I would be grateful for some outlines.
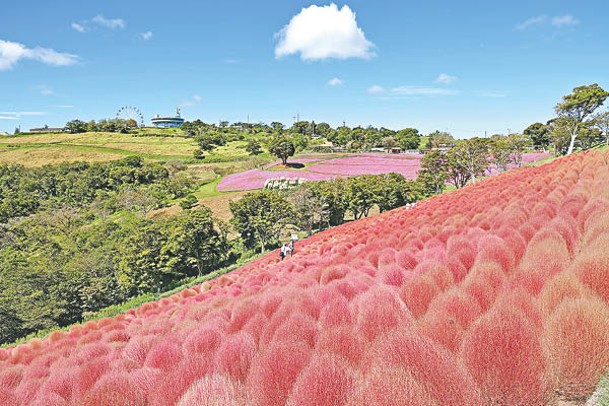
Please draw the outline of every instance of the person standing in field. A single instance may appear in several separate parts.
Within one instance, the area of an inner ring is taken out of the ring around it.
[[[288,245],[288,249],[291,257],[294,251],[294,243],[295,245],[294,239],[291,239]]]
[[[289,249],[286,244],[283,244],[280,250],[280,258],[282,261],[285,257]]]

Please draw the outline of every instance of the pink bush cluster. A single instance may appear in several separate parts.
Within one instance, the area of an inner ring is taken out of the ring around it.
[[[281,262],[275,252],[219,278],[110,319],[89,322],[13,348],[0,349],[0,405],[284,405],[547,405],[562,400],[582,402],[609,367],[609,254],[609,153],[585,152],[538,167],[513,171],[417,204],[413,209],[399,209],[328,230],[298,243],[295,255]]]
[[[250,190],[263,188],[266,180],[279,177],[292,178],[302,178],[312,181],[328,180],[338,177],[346,177],[370,174],[381,174],[393,172],[401,174],[408,179],[415,179],[421,167],[422,154],[394,154],[364,153],[362,154],[353,154],[339,158],[326,154],[312,154],[302,155],[288,161],[292,163],[312,164],[298,171],[268,171],[271,167],[276,166],[279,162],[269,164],[260,169],[255,169],[227,176],[217,186],[218,191]],[[525,153],[523,157],[523,163],[533,162],[547,157],[548,153]],[[492,171],[493,176],[497,171]]]

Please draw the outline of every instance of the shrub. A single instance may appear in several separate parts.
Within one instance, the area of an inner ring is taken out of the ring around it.
[[[414,318],[420,318],[426,311],[429,304],[432,300],[440,291],[434,280],[430,275],[422,274],[414,277],[405,281],[400,291],[400,297],[410,311]]]
[[[256,345],[254,340],[248,333],[240,332],[228,337],[224,338],[220,345],[216,354],[214,363],[216,372],[236,380],[244,380],[247,375],[251,362],[256,350]]]
[[[342,325],[344,326],[330,327],[321,331],[316,347],[316,352],[321,353],[328,353],[340,355],[355,365],[359,364],[367,344],[366,340],[351,325]]]
[[[367,352],[363,364],[363,373],[369,373],[376,368],[400,368],[407,372],[420,384],[427,388],[432,397],[442,404],[477,405],[481,404],[478,390],[471,376],[455,356],[440,346],[408,329],[402,329],[386,335],[374,342]]]
[[[609,280],[608,276],[609,268],[609,254],[601,251],[599,246],[599,250],[590,250],[584,254],[581,254],[573,263],[572,268],[573,272],[583,284],[595,292],[607,303],[609,303]]]
[[[369,371],[364,380],[356,389],[346,403],[349,406],[371,405],[380,406],[409,405],[410,406],[438,406],[442,405],[433,396],[428,387],[417,382],[412,375],[403,368],[381,366],[383,367],[376,367]]]
[[[475,323],[467,333],[461,344],[461,358],[480,387],[488,403],[509,405],[530,404],[544,404],[550,395],[546,377],[546,361],[542,349],[538,332],[527,319],[516,310],[497,306]]]
[[[411,314],[394,292],[382,286],[374,286],[358,297],[353,303],[357,329],[366,339],[371,341],[379,335],[411,321]]]
[[[178,406],[246,406],[248,403],[245,397],[243,385],[223,375],[213,374],[194,382],[181,398],[178,403]]]
[[[247,396],[254,404],[262,406],[273,406],[285,403],[296,379],[302,370],[309,362],[311,351],[304,343],[282,342],[276,342],[265,351],[258,354],[252,363],[246,383]]]
[[[104,375],[86,395],[82,400],[82,404],[102,406],[137,406],[146,404],[145,395],[136,387],[128,376],[117,374]]]
[[[329,354],[323,354],[318,356],[314,356],[308,366],[304,369],[295,383],[292,396],[289,403],[297,406],[301,405],[305,406],[312,405],[341,405],[345,403],[353,388],[356,378],[352,366],[345,360],[341,357]]]
[[[547,321],[544,329],[543,340],[551,371],[557,391],[570,400],[583,400],[591,393],[601,377],[609,368],[609,308],[602,301],[592,298],[586,299],[567,299],[557,306],[554,312]]]

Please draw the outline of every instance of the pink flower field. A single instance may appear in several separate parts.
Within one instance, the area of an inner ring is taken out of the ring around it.
[[[278,406],[282,405],[351,406],[369,405],[468,406],[527,405],[584,405],[609,366],[609,152],[588,151],[533,168],[518,169],[424,201],[409,209],[405,207],[324,231],[297,243],[295,254],[281,262],[276,251],[226,275],[112,318],[88,322],[11,348],[0,349],[0,405],[192,406],[201,405]]]
[[[338,157],[326,154],[309,154],[298,156],[288,161],[290,163],[310,164],[304,168],[297,170],[272,171],[267,170],[280,163],[276,162],[266,165],[262,170],[255,169],[227,176],[217,186],[218,191],[238,191],[259,189],[263,188],[268,179],[283,177],[288,178],[303,178],[309,181],[329,180],[338,177],[346,177],[370,174],[381,174],[393,172],[401,174],[408,179],[415,179],[420,168],[423,155],[419,154],[380,154],[368,153],[360,154],[342,155]],[[533,162],[548,157],[549,153],[528,153],[523,155],[523,163]]]

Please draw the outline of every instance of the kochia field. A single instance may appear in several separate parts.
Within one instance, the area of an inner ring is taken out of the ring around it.
[[[589,152],[567,157],[539,167],[519,169],[419,203],[416,207],[399,209],[322,232],[297,244],[295,255],[281,262],[276,252],[220,278],[112,319],[91,322],[12,348],[0,350],[0,405],[493,405],[552,405],[559,401],[584,402],[609,366],[609,153]]]

